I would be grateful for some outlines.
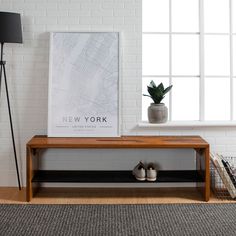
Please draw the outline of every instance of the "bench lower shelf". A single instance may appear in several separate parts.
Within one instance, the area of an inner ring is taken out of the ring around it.
[[[31,182],[37,182],[60,183],[143,183],[143,181],[137,181],[133,175],[132,176],[132,171],[92,171],[94,170],[86,171],[73,171],[51,170],[37,170]],[[175,171],[159,171],[157,176],[157,180],[155,182],[159,183],[170,182],[205,182],[201,175],[195,170],[177,170]]]

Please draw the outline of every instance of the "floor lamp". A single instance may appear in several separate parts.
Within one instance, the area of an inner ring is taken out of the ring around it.
[[[18,167],[16,150],[15,143],[13,127],[12,120],[10,104],[9,97],[7,81],[5,65],[6,65],[6,61],[3,60],[3,49],[4,43],[22,43],[22,36],[21,19],[20,14],[16,13],[4,12],[0,12],[0,41],[1,45],[0,74],[0,91],[1,93],[1,88],[2,76],[3,74],[5,84],[7,101],[9,115],[11,132],[13,146],[15,162],[16,170],[17,174],[18,184],[19,190],[21,190],[21,186]]]

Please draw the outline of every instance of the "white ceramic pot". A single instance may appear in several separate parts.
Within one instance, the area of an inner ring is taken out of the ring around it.
[[[168,118],[168,109],[165,105],[164,103],[157,104],[153,103],[152,102],[148,108],[148,119],[150,123],[163,123],[167,122]]]

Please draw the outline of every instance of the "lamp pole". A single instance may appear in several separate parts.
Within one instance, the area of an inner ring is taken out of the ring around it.
[[[11,110],[9,97],[7,81],[5,65],[6,63],[6,61],[3,61],[3,48],[4,44],[5,43],[1,42],[1,59],[0,63],[1,67],[0,72],[0,90],[1,92],[1,87],[2,73],[3,71],[5,86],[6,90],[6,94],[7,100],[8,110],[10,122],[11,133],[12,139],[13,148],[15,161],[16,170],[17,174],[18,184],[19,190],[21,190],[21,186],[19,174],[18,164],[17,160],[17,156],[15,142],[13,126],[12,121]]]

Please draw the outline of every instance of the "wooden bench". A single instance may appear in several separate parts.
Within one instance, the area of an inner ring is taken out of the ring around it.
[[[166,149],[194,149],[196,152],[196,170],[160,170],[158,173],[158,177],[156,182],[196,182],[203,194],[203,198],[205,201],[209,201],[210,193],[210,180],[209,157],[209,144],[199,136],[126,136],[111,138],[49,138],[46,136],[34,136],[27,144],[27,187],[26,200],[29,202],[39,187],[39,183],[46,182],[53,183],[57,182],[64,183],[133,183],[139,183],[132,175],[132,171],[104,171],[94,171],[89,170],[83,171],[75,170],[71,171],[51,170],[38,170],[40,159],[40,150],[56,148],[71,149],[153,149],[159,148]],[[146,183],[150,185],[154,183]]]

